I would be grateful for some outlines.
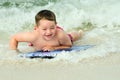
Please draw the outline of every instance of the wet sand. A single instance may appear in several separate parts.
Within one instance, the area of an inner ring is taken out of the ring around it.
[[[1,60],[0,65],[0,80],[120,80],[120,54],[118,53],[114,54],[111,54],[107,56],[103,57],[87,59],[83,60],[78,63],[69,63],[60,61],[52,62],[41,62],[43,61],[32,62],[16,61],[5,61],[4,64]]]

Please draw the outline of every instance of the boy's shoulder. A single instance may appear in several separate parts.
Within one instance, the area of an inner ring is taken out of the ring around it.
[[[64,37],[66,34],[64,30],[58,29],[57,30],[57,34],[58,38],[64,38]]]

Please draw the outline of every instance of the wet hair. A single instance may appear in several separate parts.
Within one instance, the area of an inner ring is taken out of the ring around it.
[[[57,22],[56,21],[56,17],[54,13],[52,11],[48,10],[42,10],[38,12],[35,17],[35,21],[38,26],[38,22],[42,19],[50,20],[51,21],[55,21],[55,25]]]

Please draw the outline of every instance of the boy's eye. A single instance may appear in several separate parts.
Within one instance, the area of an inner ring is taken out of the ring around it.
[[[42,30],[46,30],[48,29],[44,29]]]
[[[53,29],[54,29],[54,27],[50,28]]]
[[[50,29],[55,29],[55,27],[51,27]]]

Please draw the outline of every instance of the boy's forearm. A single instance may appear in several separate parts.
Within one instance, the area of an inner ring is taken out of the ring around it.
[[[47,46],[41,49],[44,51],[48,51],[57,50],[63,49],[67,49],[71,47],[71,45],[67,46],[69,45],[65,46]]]
[[[57,46],[59,47],[54,47],[55,50],[62,49],[67,49],[71,47],[72,46]]]
[[[16,41],[13,37],[10,41],[10,49],[13,50],[17,50],[18,42],[19,41]]]

